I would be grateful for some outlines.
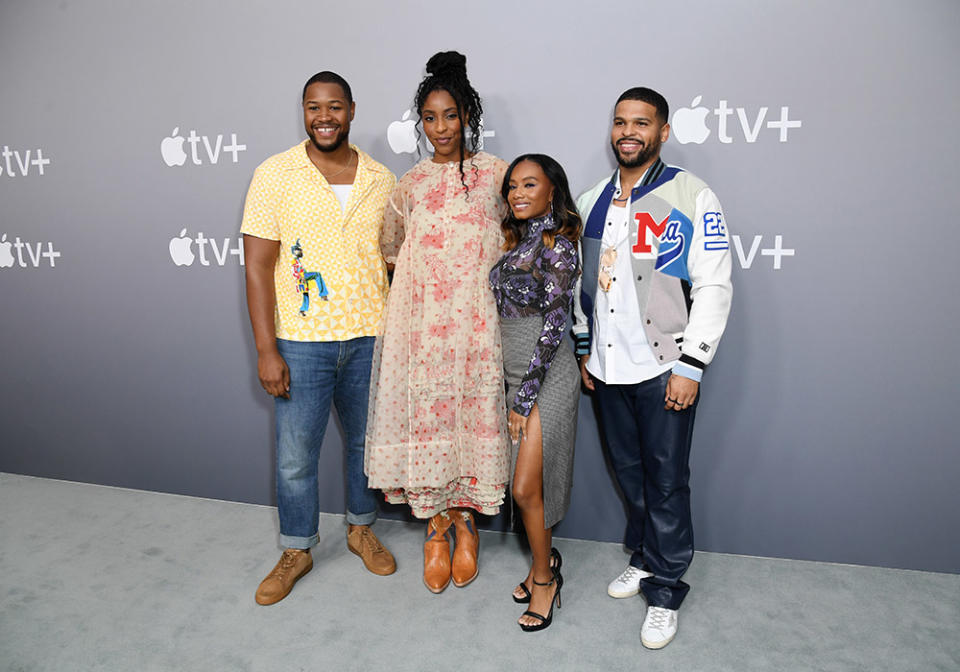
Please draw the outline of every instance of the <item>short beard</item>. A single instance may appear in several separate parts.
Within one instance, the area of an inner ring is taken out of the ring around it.
[[[310,137],[311,142],[318,151],[325,153],[332,153],[341,147],[344,143],[348,141],[348,135],[343,133],[339,133],[336,138],[335,142],[331,145],[320,146],[311,133]]]
[[[621,167],[628,168],[635,168],[641,166],[652,158],[657,155],[660,145],[646,145],[637,155],[634,159],[624,159],[618,150],[615,142],[611,141],[611,147],[618,163]]]

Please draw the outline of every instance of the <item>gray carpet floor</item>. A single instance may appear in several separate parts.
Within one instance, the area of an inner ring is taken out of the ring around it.
[[[313,552],[315,567],[280,604],[261,608],[252,599],[257,585],[278,559],[276,512],[274,508],[0,474],[0,671],[126,671],[515,670],[642,670],[646,671],[747,670],[960,670],[960,576],[698,552],[687,577],[692,589],[680,613],[680,630],[674,642],[661,651],[645,651],[638,639],[645,604],[641,597],[616,600],[605,595],[606,583],[623,569],[629,557],[619,544],[557,539],[564,560],[563,605],[546,631],[524,634],[514,623],[523,608],[510,601],[510,590],[525,575],[528,560],[516,535],[481,532],[481,574],[470,586],[433,595],[422,585],[422,525],[382,520],[374,528],[398,559],[398,572],[389,578],[371,575],[345,546],[345,522],[340,515],[322,515],[320,544]]]

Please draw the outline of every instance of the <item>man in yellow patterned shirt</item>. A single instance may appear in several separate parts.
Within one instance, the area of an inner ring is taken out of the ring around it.
[[[275,398],[277,449],[277,493],[281,544],[286,548],[279,562],[258,588],[254,599],[260,604],[275,604],[288,594],[297,580],[312,568],[310,548],[318,542],[318,458],[332,403],[336,408],[346,439],[348,549],[360,556],[369,571],[383,576],[395,572],[395,560],[369,528],[376,518],[377,500],[363,471],[364,443],[373,344],[381,320],[387,288],[386,271],[378,243],[384,208],[396,181],[388,169],[347,141],[355,109],[349,84],[336,73],[324,71],[307,80],[302,99],[307,140],[266,160],[256,170],[247,195],[242,224],[246,270],[247,301],[258,355],[258,375],[263,388]]]

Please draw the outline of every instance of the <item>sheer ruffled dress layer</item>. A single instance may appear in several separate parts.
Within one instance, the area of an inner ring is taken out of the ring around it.
[[[496,305],[486,275],[501,254],[500,222],[506,208],[498,192],[507,164],[483,152],[463,164],[469,195],[465,194],[457,163],[420,162],[401,178],[387,207],[381,249],[387,261],[397,264],[373,361],[365,463],[370,486],[381,489],[390,503],[407,503],[416,517],[425,518],[452,507],[467,507],[489,515],[499,512],[509,475],[509,444],[503,412],[504,396],[500,338]]]

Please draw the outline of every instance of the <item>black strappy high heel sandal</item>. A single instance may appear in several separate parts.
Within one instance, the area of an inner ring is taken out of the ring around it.
[[[530,602],[531,593],[524,580],[517,586],[523,593],[522,598],[512,594],[512,598],[515,603],[526,604]],[[552,547],[550,553],[550,569],[559,572],[562,565],[562,558],[558,550],[554,547]]]
[[[555,603],[557,608],[561,608],[561,591],[563,584],[563,578],[559,571],[555,569],[553,573],[554,578],[547,582],[539,582],[534,579],[534,584],[540,586],[549,586],[555,583],[557,586],[556,591],[551,601],[550,610],[546,616],[527,610],[521,615],[526,615],[540,619],[541,622],[533,625],[529,625],[519,624],[522,630],[527,632],[543,630],[551,625]]]

